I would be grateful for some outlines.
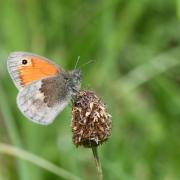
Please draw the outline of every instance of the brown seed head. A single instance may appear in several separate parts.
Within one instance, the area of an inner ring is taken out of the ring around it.
[[[105,104],[101,101],[101,99],[96,96],[93,91],[81,91],[77,96],[77,97],[73,105],[72,114],[72,123],[73,141],[76,146],[82,145],[85,147],[90,147],[97,146],[107,140],[111,134],[112,123],[111,119],[111,115],[107,113]]]

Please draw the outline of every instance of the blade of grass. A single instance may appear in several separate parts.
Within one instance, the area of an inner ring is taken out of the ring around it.
[[[5,154],[13,156],[24,160],[32,163],[48,171],[53,173],[62,178],[69,180],[80,180],[82,179],[78,177],[63,169],[46,160],[35,155],[19,148],[11,146],[12,145],[3,144],[5,143],[0,143],[0,152],[1,154]]]
[[[177,66],[180,65],[179,56],[179,47],[167,52],[162,54],[154,58],[148,62],[143,64],[132,70],[120,80],[120,81],[124,83],[126,91],[131,91],[135,89],[144,83],[161,73],[168,71],[169,69]],[[117,86],[122,87],[122,84],[120,83],[115,83]]]
[[[177,16],[180,21],[180,0],[177,0]]]
[[[133,31],[136,26],[138,22],[139,18],[141,18],[147,6],[147,4],[146,0],[141,0],[141,2],[137,1],[130,1],[127,5],[125,9],[119,14],[118,21],[113,21],[115,14],[115,10],[114,12],[112,8],[111,11],[113,12],[104,13],[102,16],[102,24],[103,28],[102,35],[102,39],[103,45],[102,44],[103,59],[102,57],[103,61],[102,60],[103,65],[97,67],[102,69],[98,69],[99,75],[97,78],[101,78],[101,83],[103,78],[105,80],[109,78],[109,76],[107,72],[107,68],[109,72],[110,72],[114,70],[116,65],[115,63],[120,51],[121,51],[126,44],[129,38],[133,35]],[[105,5],[106,8],[108,6],[104,3],[108,3],[104,1],[103,2]],[[131,12],[133,12],[133,16],[132,14]],[[100,81],[99,79],[98,82]]]
[[[8,134],[12,143],[17,146],[20,147],[22,147],[23,146],[17,130],[17,128],[15,124],[15,120],[12,115],[9,108],[5,94],[4,90],[2,86],[0,86],[0,97],[1,101],[0,106],[0,110],[2,114],[5,125],[7,129]],[[17,161],[18,167],[19,178],[22,180],[26,179],[28,180],[30,178],[29,173],[29,169],[25,162],[19,160]]]

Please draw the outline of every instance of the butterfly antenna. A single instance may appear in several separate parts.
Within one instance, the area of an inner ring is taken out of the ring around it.
[[[96,61],[94,60],[89,60],[89,61],[83,64],[79,67],[79,69],[83,69],[81,68],[91,63],[94,63]]]
[[[75,66],[74,70],[75,69],[76,69],[80,59],[80,56],[78,56]]]

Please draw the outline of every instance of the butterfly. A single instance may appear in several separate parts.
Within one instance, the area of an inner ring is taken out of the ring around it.
[[[68,104],[72,98],[76,96],[81,86],[81,79],[82,75],[80,69],[75,69],[71,71],[65,71],[63,68],[46,58],[32,53],[26,52],[12,52],[8,57],[7,61],[7,65],[8,71],[14,83],[19,91],[17,98],[17,103],[18,107],[23,114],[30,120],[36,123],[43,125],[47,125],[53,122],[56,117]]]

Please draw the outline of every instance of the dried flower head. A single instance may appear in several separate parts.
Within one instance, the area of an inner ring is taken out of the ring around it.
[[[92,147],[97,146],[107,140],[111,134],[111,131],[112,123],[110,114],[107,113],[105,104],[101,101],[101,99],[96,96],[94,92],[90,91],[81,91],[77,96],[75,101],[74,102],[72,112],[72,123],[73,141],[76,146],[82,145],[85,147]]]

